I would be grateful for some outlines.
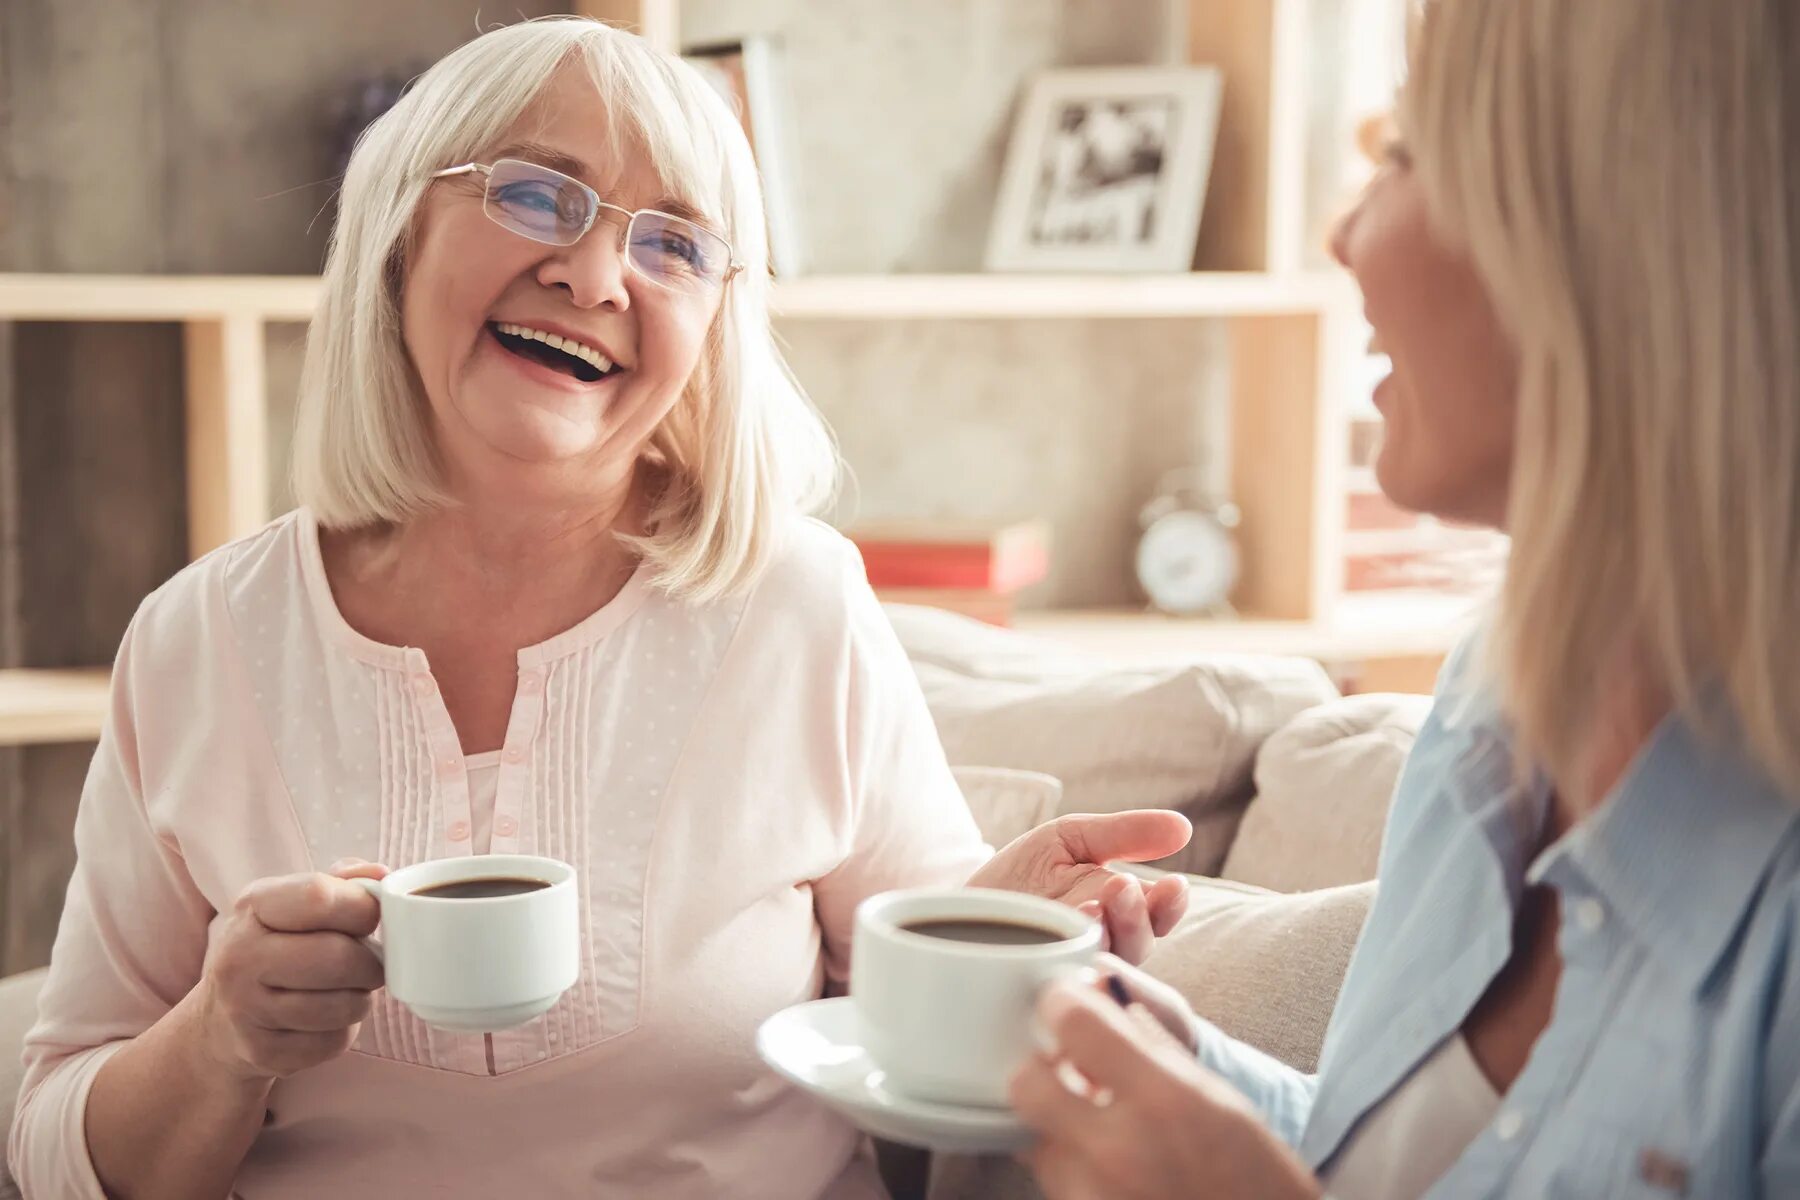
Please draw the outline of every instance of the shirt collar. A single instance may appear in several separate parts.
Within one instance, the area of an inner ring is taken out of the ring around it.
[[[1800,804],[1785,794],[1742,750],[1734,722],[1714,717],[1718,729],[1703,733],[1689,717],[1673,713],[1663,721],[1600,810],[1539,857],[1527,876],[1534,883],[1565,861],[1587,879],[1639,941],[1694,990],[1702,988],[1731,943],[1775,856],[1800,827]]]

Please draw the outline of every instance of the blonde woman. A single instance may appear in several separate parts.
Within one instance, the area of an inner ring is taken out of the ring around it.
[[[1429,0],[1387,162],[1334,237],[1394,370],[1376,394],[1388,428],[1376,471],[1387,494],[1413,508],[1506,529],[1514,540],[1508,575],[1491,629],[1449,665],[1395,797],[1381,863],[1381,889],[1338,1000],[1317,1077],[1300,1075],[1228,1039],[1135,974],[1123,981],[1161,1021],[1143,1020],[1092,993],[1061,989],[1045,997],[1042,1015],[1068,1061],[1105,1093],[1063,1087],[1053,1058],[1030,1066],[1014,1084],[1017,1104],[1044,1137],[1030,1162],[1054,1200],[1207,1196],[1363,1199],[1800,1196],[1800,654],[1791,631],[1800,603],[1800,12],[1787,0]]]
[[[953,783],[912,675],[844,540],[800,515],[830,488],[835,458],[826,433],[783,367],[769,332],[763,215],[748,147],[730,112],[690,70],[626,33],[563,18],[490,32],[446,57],[362,138],[349,167],[303,385],[295,475],[304,509],[190,567],[144,604],[119,654],[113,709],[81,804],[78,864],[35,1031],[10,1161],[31,1197],[558,1197],[866,1197],[880,1189],[855,1132],[760,1069],[751,1042],[760,1019],[844,979],[852,910],[862,897],[893,886],[969,880],[1103,906],[1114,942],[1136,955],[1182,911],[1179,887],[1144,890],[1094,864],[1172,852],[1186,824],[1165,812],[1062,823],[989,856]],[[345,878],[436,857],[495,851],[538,852],[575,863],[585,899],[582,978],[545,1018],[487,1038],[431,1030],[377,989],[380,966],[356,939],[376,926],[374,902]]]

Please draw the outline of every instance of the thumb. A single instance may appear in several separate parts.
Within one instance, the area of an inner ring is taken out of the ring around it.
[[[1078,863],[1103,864],[1110,861],[1142,862],[1175,854],[1186,845],[1192,833],[1191,823],[1180,813],[1164,810],[1133,810],[1118,813],[1073,815],[1059,818],[1055,824],[1059,835],[1071,858]]]

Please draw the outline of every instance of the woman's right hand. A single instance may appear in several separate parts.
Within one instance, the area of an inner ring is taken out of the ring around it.
[[[309,873],[259,879],[245,888],[209,950],[200,984],[195,1031],[202,1054],[236,1078],[252,1081],[284,1077],[332,1059],[349,1048],[370,1008],[370,993],[384,982],[382,963],[360,939],[374,932],[379,922],[379,902],[350,878],[382,878],[387,868],[355,859],[336,863],[330,873]]]

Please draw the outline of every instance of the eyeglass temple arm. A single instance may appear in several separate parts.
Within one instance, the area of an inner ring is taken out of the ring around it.
[[[472,162],[440,170],[432,173],[431,178],[445,178],[474,173],[485,175],[490,174],[491,168],[481,163]]]

